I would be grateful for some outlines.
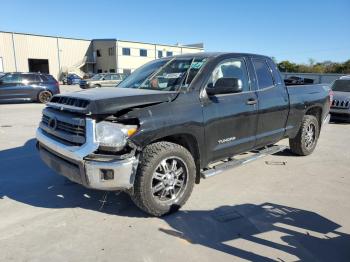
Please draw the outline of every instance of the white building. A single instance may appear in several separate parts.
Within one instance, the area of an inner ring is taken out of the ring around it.
[[[111,72],[128,73],[147,62],[162,57],[188,53],[203,52],[203,44],[185,45],[167,45],[148,43],[110,39],[95,39],[91,40],[29,34],[8,32],[0,31],[0,72],[38,72],[49,73],[59,79],[60,79],[63,73],[76,73],[82,76],[85,73]]]

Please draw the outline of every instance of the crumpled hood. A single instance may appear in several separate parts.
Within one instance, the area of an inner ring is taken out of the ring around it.
[[[88,114],[113,114],[123,109],[146,105],[172,101],[178,93],[174,91],[164,91],[140,89],[110,87],[112,88],[102,88],[85,90],[66,94],[55,95],[51,101],[46,105],[57,109],[81,113]]]

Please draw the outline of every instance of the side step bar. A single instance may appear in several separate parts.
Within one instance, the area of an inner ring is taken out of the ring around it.
[[[235,168],[248,163],[269,155],[285,150],[288,146],[276,145],[272,145],[274,146],[267,147],[261,150],[257,151],[252,155],[244,158],[238,159],[232,159],[222,163],[216,165],[212,168],[201,172],[201,177],[205,179],[219,174],[229,169]]]

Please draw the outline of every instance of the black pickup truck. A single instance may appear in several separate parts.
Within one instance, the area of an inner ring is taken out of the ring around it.
[[[258,152],[256,158],[267,153],[277,152],[273,144],[284,138],[289,138],[291,151],[298,155],[307,155],[313,152],[319,136],[322,124],[328,115],[331,97],[327,88],[321,85],[293,86],[286,87],[276,66],[270,58],[258,55],[235,53],[198,53],[164,58],[150,62],[139,68],[116,87],[89,90],[54,96],[43,111],[42,121],[37,131],[37,144],[41,157],[46,164],[62,175],[89,188],[112,191],[123,190],[129,193],[136,204],[143,210],[152,215],[159,216],[175,211],[185,203],[191,194],[194,184],[207,177],[251,160],[237,160],[233,156],[249,151]]]

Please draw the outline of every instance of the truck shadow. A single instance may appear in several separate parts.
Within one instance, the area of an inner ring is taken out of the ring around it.
[[[171,228],[158,228],[161,232],[194,244],[200,245],[251,261],[328,261],[350,261],[350,235],[337,231],[341,226],[313,212],[272,203],[265,203],[260,205],[248,204],[229,206],[224,206],[208,211],[182,211],[164,218]]]
[[[100,210],[107,213],[113,214],[120,213],[126,210],[136,216],[145,216],[142,212],[138,211],[134,206],[128,195],[124,193],[117,194],[113,192],[108,193],[103,191],[91,190],[72,182],[50,170],[41,160],[35,146],[35,139],[31,139],[21,147],[0,151],[0,202],[5,197],[33,206],[48,208],[70,208],[77,207],[99,211]]]
[[[167,227],[156,228],[159,232],[192,245],[199,245],[250,261],[283,261],[285,256],[290,260],[315,261],[350,261],[350,235],[340,232],[340,225],[314,212],[271,203],[266,203],[258,205],[248,203],[242,205],[222,206],[213,210],[197,210],[181,211],[161,218],[167,223]],[[137,208],[126,194],[107,193],[102,191],[90,190],[79,185],[68,182],[65,178],[55,174],[42,163],[35,148],[35,140],[31,139],[21,147],[0,151],[0,203],[7,198],[32,206],[47,208],[73,208],[77,207],[115,215],[135,218],[148,216]]]

